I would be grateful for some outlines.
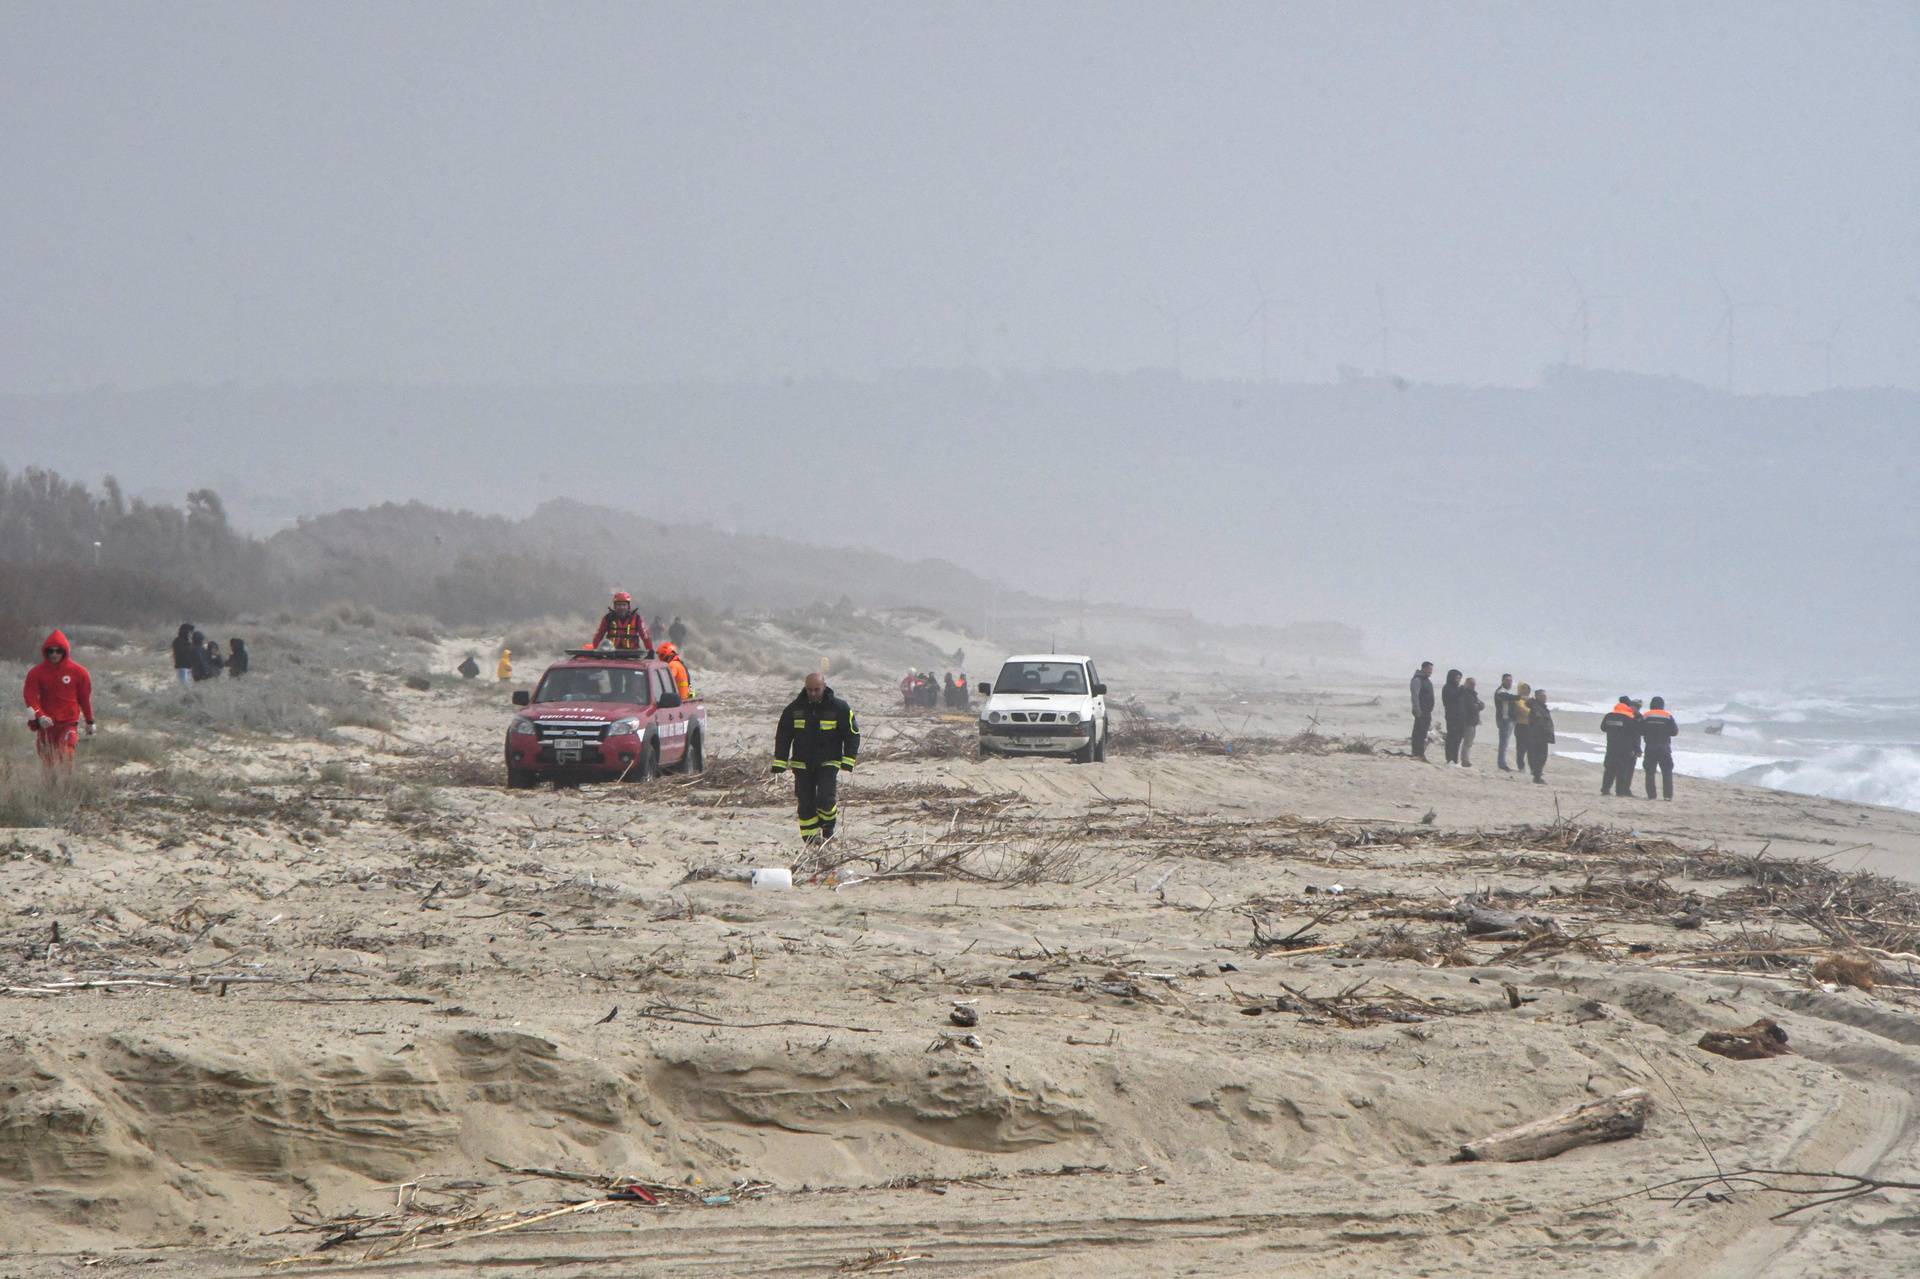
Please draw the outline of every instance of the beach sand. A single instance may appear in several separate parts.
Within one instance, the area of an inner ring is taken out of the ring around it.
[[[693,1275],[1885,1275],[1918,1270],[1912,1195],[1888,1194],[1769,1221],[1797,1201],[1750,1195],[1661,1203],[1644,1188],[1719,1166],[1867,1170],[1913,1179],[1920,1030],[1907,963],[1886,958],[1874,993],[1810,976],[1832,941],[1793,917],[1792,891],[1696,850],[1920,873],[1920,816],[1684,779],[1674,803],[1600,798],[1597,767],[1554,760],[1545,787],[1496,770],[1490,722],[1470,772],[1405,758],[1404,677],[1153,669],[1113,663],[1114,698],[1136,702],[1105,765],[973,759],[970,724],[903,712],[887,678],[849,681],[867,757],[843,790],[843,834],[826,857],[803,861],[784,784],[763,774],[785,679],[698,673],[713,725],[706,778],[510,793],[495,774],[509,708],[495,683],[377,684],[401,716],[397,731],[345,730],[336,742],[210,738],[182,746],[175,765],[253,785],[171,797],[133,766],[110,829],[5,833],[6,1097],[0,1105],[0,1244],[10,1276],[64,1275],[93,1260],[158,1277],[332,1271]],[[1461,1142],[1637,1085],[1656,1100],[1643,1135],[1522,1164],[1449,1163]],[[1446,915],[1473,892],[1556,925],[1534,944],[1465,938]],[[1735,1062],[1695,1047],[1702,1033],[1763,1017],[1787,1029],[1793,1055]],[[1270,739],[1312,721],[1325,736],[1369,739],[1374,753],[1280,753]],[[759,892],[725,875],[744,866],[798,866],[794,892]],[[1743,902],[1683,932],[1669,907],[1688,892]],[[600,1201],[593,1178],[655,1182],[660,1204]],[[73,990],[81,979],[152,983]]]

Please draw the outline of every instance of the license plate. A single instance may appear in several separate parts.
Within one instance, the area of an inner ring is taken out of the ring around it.
[[[576,741],[564,741],[556,743],[555,747],[556,759],[562,762],[578,762],[581,756],[582,744]]]

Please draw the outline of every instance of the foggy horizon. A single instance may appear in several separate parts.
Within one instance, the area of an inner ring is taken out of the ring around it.
[[[0,12],[0,157],[12,181],[0,214],[0,461],[171,496],[211,483],[255,526],[392,499],[520,515],[553,496],[676,511],[714,526],[946,560],[1023,590],[1189,610],[1224,622],[1349,621],[1387,647],[1429,635],[1589,664],[1899,671],[1920,605],[1901,589],[1916,564],[1905,475],[1920,462],[1920,6],[1490,4],[617,5],[16,5]],[[836,494],[831,517],[792,517],[795,472],[811,464]],[[644,440],[636,485],[605,479]]]
[[[1920,77],[1920,9],[1864,4],[1810,6],[1322,5],[774,6],[394,6],[10,7],[0,19],[0,145],[13,197],[0,212],[0,270],[14,302],[0,322],[0,391],[322,382],[559,384],[866,376],[891,368],[1166,370],[1203,380],[1335,381],[1345,370],[1449,385],[1529,385],[1551,364],[1612,368],[1767,394],[1920,382]]]

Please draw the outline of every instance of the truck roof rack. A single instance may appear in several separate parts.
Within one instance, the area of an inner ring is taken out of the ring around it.
[[[565,649],[566,656],[573,657],[620,661],[642,662],[652,660],[644,650],[634,650],[583,648]]]

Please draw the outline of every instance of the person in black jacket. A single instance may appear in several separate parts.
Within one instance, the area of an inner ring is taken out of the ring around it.
[[[234,637],[230,639],[230,651],[227,661],[227,673],[229,677],[242,677],[250,670],[250,655],[242,638]]]
[[[1430,730],[1435,698],[1431,678],[1434,665],[1431,661],[1426,661],[1416,670],[1410,682],[1411,709],[1414,721],[1411,737],[1411,752],[1413,757],[1424,761],[1427,738]]]
[[[191,647],[192,677],[195,682],[210,679],[215,673],[208,658],[207,648],[209,642],[201,631],[193,629],[190,639]]]
[[[192,623],[183,621],[172,643],[172,659],[176,679],[182,685],[189,685],[194,681],[197,664],[193,637],[195,633]]]
[[[1444,721],[1443,741],[1446,763],[1450,765],[1458,764],[1461,737],[1464,730],[1464,721],[1460,713],[1460,697],[1463,672],[1456,668],[1448,671],[1440,696]]]
[[[1636,760],[1640,751],[1640,717],[1629,695],[1621,694],[1613,708],[1602,717],[1601,727],[1606,739],[1601,795],[1632,797],[1632,781]]]
[[[800,833],[806,844],[817,845],[833,837],[839,813],[837,786],[839,773],[854,771],[860,739],[856,717],[847,703],[835,695],[820,673],[808,674],[802,692],[782,711],[777,729],[772,770],[793,772]]]
[[[465,679],[476,679],[480,673],[481,669],[474,654],[469,653],[455,670]]]
[[[1463,680],[1456,702],[1456,716],[1459,726],[1458,765],[1463,768],[1471,767],[1470,754],[1485,705],[1478,694],[1474,678],[1469,677]]]
[[[1660,772],[1665,801],[1672,801],[1674,763],[1671,745],[1679,730],[1677,723],[1665,706],[1664,698],[1655,696],[1640,721],[1640,731],[1644,749],[1645,798],[1654,800],[1656,771]]]
[[[1517,700],[1513,687],[1514,676],[1510,673],[1505,673],[1493,695],[1496,726],[1498,731],[1497,767],[1502,771],[1511,771],[1507,762],[1507,752],[1510,740],[1514,736],[1515,718],[1513,704]],[[1524,769],[1524,759],[1519,759],[1520,766]]]

